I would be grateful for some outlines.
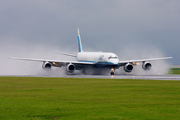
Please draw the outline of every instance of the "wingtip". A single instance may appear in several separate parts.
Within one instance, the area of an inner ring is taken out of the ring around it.
[[[6,57],[9,59],[19,59],[16,57]]]
[[[167,57],[167,59],[172,59],[174,57]]]
[[[12,57],[7,57],[8,59],[12,59]]]

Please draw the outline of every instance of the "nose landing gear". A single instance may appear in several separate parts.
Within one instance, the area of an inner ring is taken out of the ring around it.
[[[113,76],[114,76],[114,69],[113,67],[110,71],[110,75]]]

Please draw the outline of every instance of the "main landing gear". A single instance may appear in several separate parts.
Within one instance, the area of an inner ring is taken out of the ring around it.
[[[110,75],[113,76],[114,76],[114,68],[112,68],[110,72]]]

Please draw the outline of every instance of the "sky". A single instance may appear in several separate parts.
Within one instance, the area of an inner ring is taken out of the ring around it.
[[[0,2],[0,45],[1,73],[6,68],[5,72],[10,68],[15,70],[27,66],[21,64],[27,64],[25,63],[15,62],[6,58],[10,56],[55,59],[70,59],[65,57],[61,57],[53,54],[52,51],[68,52],[71,53],[76,54],[78,50],[77,37],[77,28],[80,28],[81,37],[84,51],[97,51],[112,52],[118,55],[120,60],[133,59],[141,59],[155,57],[162,57],[171,56],[174,58],[168,61],[170,64],[180,64],[179,48],[180,44],[180,0],[155,0],[157,1],[149,0],[84,0],[42,0],[5,0]]]

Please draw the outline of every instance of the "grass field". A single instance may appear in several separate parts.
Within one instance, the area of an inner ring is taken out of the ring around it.
[[[180,68],[172,68],[169,70],[169,74],[180,74]]]
[[[21,77],[0,77],[0,120],[49,120],[47,119],[77,120],[97,119],[104,120],[170,120],[180,120],[180,81],[142,80],[99,79],[95,79],[67,78],[55,78]]]

